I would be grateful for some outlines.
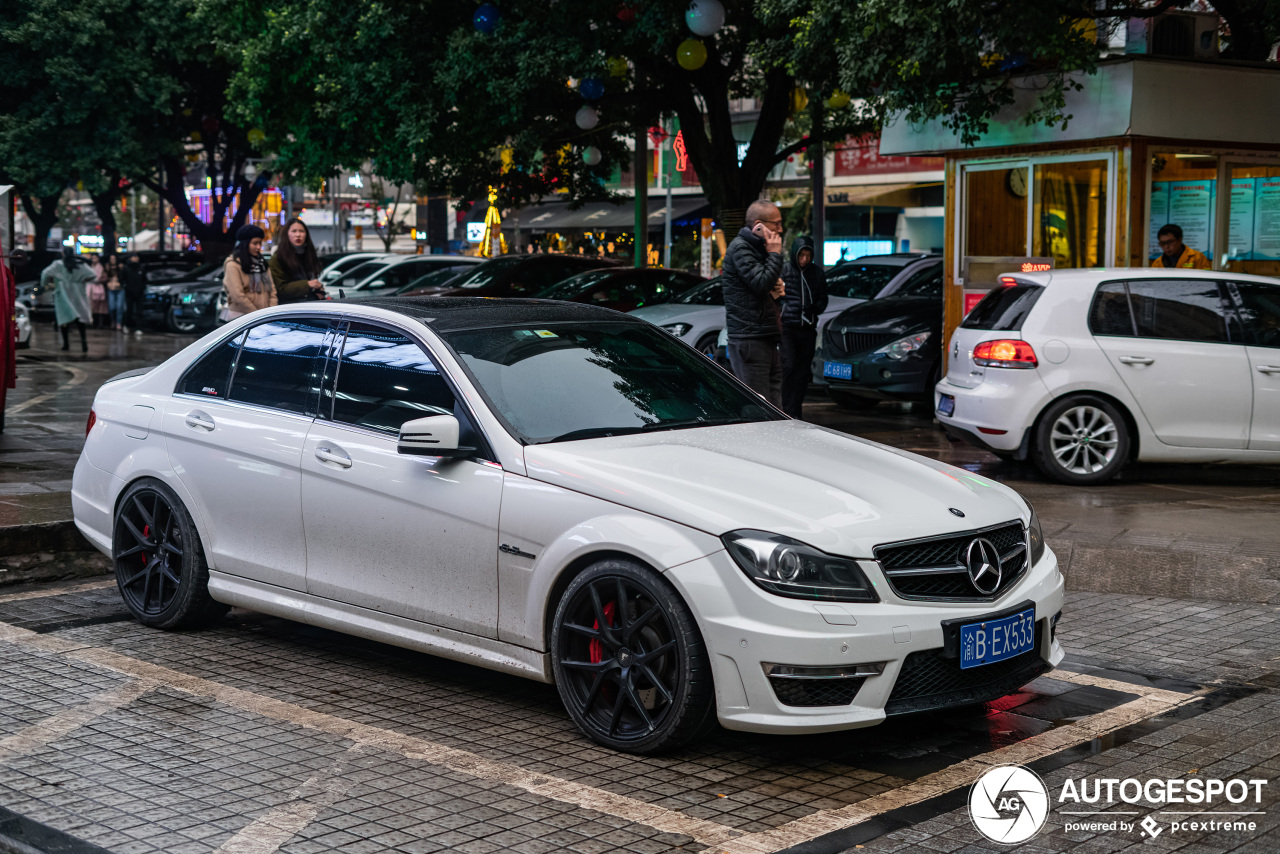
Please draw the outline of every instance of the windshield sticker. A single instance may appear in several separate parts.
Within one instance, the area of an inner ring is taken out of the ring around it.
[[[534,330],[534,334],[541,338],[554,338],[559,337],[557,334],[548,330]]]

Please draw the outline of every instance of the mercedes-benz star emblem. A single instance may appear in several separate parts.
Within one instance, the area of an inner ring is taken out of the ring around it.
[[[998,589],[1002,579],[1002,568],[999,554],[993,543],[983,538],[976,538],[970,543],[965,556],[965,563],[971,583],[981,594],[988,595]]]

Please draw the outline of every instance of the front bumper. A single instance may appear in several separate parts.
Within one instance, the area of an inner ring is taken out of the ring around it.
[[[830,389],[866,397],[889,400],[912,399],[927,399],[931,391],[930,384],[938,358],[917,357],[895,360],[883,355],[872,355],[864,357],[824,358],[820,351],[812,363],[813,382],[826,384]],[[828,361],[851,365],[851,379],[823,376],[824,364]]]
[[[1063,579],[1051,549],[995,602],[969,603],[909,602],[895,598],[874,560],[860,563],[883,599],[875,604],[820,603],[774,596],[752,584],[724,550],[674,568],[665,573],[694,611],[713,667],[719,722],[728,729],[772,733],[815,733],[873,726],[891,714],[990,700],[1011,692],[1061,662],[1064,654],[1052,631],[1063,604]],[[1027,600],[1036,608],[1038,647],[997,673],[977,667],[962,673],[976,675],[969,685],[951,681],[933,694],[903,685],[909,697],[893,695],[905,665],[947,668],[943,621],[996,614]],[[856,665],[882,665],[880,674],[863,677],[851,701],[840,705],[802,706],[783,704],[765,672],[765,663],[807,667],[852,668]]]

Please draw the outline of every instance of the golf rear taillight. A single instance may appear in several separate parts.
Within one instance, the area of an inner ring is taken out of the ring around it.
[[[1015,339],[1002,339],[982,342],[976,346],[973,352],[974,364],[981,366],[1012,368],[1035,368],[1038,363],[1034,350],[1028,342]]]
[[[96,422],[96,414],[92,408],[91,409],[87,420],[86,429],[86,438]]]

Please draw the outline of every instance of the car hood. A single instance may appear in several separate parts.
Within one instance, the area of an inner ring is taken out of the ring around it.
[[[676,322],[692,322],[691,318],[695,318],[703,314],[723,314],[725,310],[723,306],[709,306],[669,303],[639,308],[627,313],[632,317],[638,318],[659,326]]]
[[[526,470],[532,478],[683,524],[716,536],[738,529],[756,529],[787,535],[832,554],[868,558],[877,544],[971,530],[1029,516],[1024,501],[1010,488],[939,462],[799,421],[770,421],[526,446]]]
[[[943,306],[940,299],[921,297],[891,297],[862,303],[845,310],[831,321],[831,329],[841,328],[850,331],[887,333],[905,335],[920,330],[941,328]]]

